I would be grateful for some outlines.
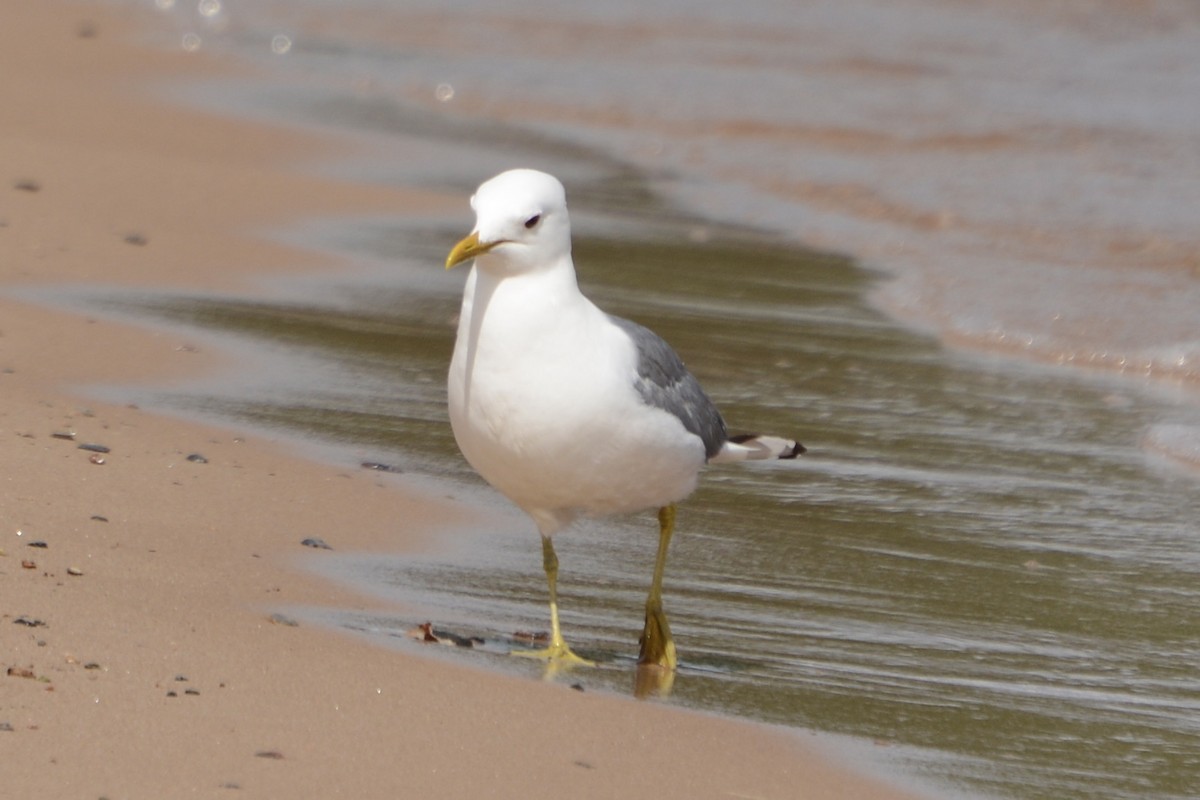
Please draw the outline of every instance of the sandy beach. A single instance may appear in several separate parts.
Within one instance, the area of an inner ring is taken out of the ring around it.
[[[289,606],[367,607],[370,602],[296,569],[304,538],[337,538],[339,549],[390,552],[422,547],[445,526],[466,521],[469,510],[405,490],[403,483],[305,461],[275,443],[87,398],[79,386],[193,378],[224,364],[224,357],[172,335],[49,310],[12,299],[13,289],[80,284],[222,289],[253,287],[256,277],[338,267],[255,235],[291,219],[342,213],[402,214],[436,205],[460,208],[464,198],[337,183],[297,168],[332,153],[333,143],[155,103],[143,80],[185,80],[223,70],[197,54],[157,52],[137,46],[132,14],[91,3],[4,3],[0,43],[6,64],[0,76],[0,529],[0,750],[12,797],[527,797],[554,792],[580,797],[900,798],[908,794],[840,764],[823,739],[621,698],[500,676],[370,646],[341,632],[282,624],[271,615]]]

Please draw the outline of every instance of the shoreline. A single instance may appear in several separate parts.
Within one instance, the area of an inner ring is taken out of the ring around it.
[[[269,439],[87,399],[77,388],[90,384],[174,380],[217,369],[229,356],[191,348],[170,333],[28,305],[6,293],[23,287],[91,283],[135,287],[244,288],[262,277],[337,267],[326,259],[255,235],[289,219],[326,214],[415,212],[436,203],[459,211],[463,198],[343,183],[294,171],[295,164],[330,154],[337,146],[316,136],[170,107],[127,89],[147,74],[170,81],[223,71],[200,55],[156,52],[130,44],[137,12],[86,3],[34,7],[10,3],[0,41],[12,65],[0,82],[8,101],[0,111],[0,383],[6,399],[0,418],[7,467],[0,510],[9,524],[0,535],[0,627],[8,654],[0,708],[4,751],[23,768],[9,779],[14,793],[32,796],[220,794],[241,788],[261,797],[341,793],[361,798],[459,794],[527,796],[531,782],[567,786],[583,797],[752,795],[827,798],[901,798],[910,794],[848,768],[792,731],[517,679],[370,645],[343,632],[272,622],[271,609],[308,605],[371,608],[373,601],[294,568],[302,539],[336,536],[340,550],[414,550],[449,526],[469,519],[467,509],[358,474],[300,459]],[[86,442],[111,448],[103,454],[77,449]]]

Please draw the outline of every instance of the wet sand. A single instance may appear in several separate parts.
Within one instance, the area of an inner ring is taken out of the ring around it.
[[[6,674],[0,676],[0,742],[9,793],[27,797],[235,796],[527,796],[551,789],[581,797],[716,797],[897,798],[906,794],[837,763],[823,739],[550,684],[533,683],[376,648],[336,631],[287,624],[271,615],[298,606],[368,607],[369,602],[297,569],[299,558],[320,556],[299,543],[312,536],[349,551],[415,550],[472,512],[446,499],[421,497],[394,480],[305,461],[272,442],[90,399],[78,388],[99,383],[183,380],[220,367],[225,357],[173,335],[52,311],[13,300],[11,291],[32,286],[85,284],[216,289],[252,289],[258,276],[337,268],[311,255],[257,238],[256,232],[312,215],[413,212],[438,204],[458,208],[463,199],[338,183],[305,175],[297,166],[331,153],[332,143],[155,104],[142,93],[147,75],[169,81],[214,74],[218,68],[197,55],[152,52],[130,44],[134,14],[91,4],[4,2],[0,42],[6,65],[0,79],[0,459],[0,638]],[[80,444],[103,444],[106,454],[78,448]]]

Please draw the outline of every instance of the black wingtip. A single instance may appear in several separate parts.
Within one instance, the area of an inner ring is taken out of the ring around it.
[[[792,448],[779,456],[780,459],[794,459],[800,455],[806,453],[808,449],[798,442],[794,442]]]

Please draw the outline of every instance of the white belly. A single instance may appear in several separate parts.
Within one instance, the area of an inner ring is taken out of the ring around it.
[[[544,533],[551,533],[579,514],[596,515],[660,507],[682,499],[692,491],[705,460],[704,445],[671,414],[645,405],[635,391],[636,354],[629,338],[583,297],[575,308],[561,309],[541,320],[522,309],[517,316],[506,314],[502,301],[518,301],[521,297],[502,298],[494,291],[482,319],[472,319],[472,303],[465,302],[449,378],[449,413],[455,437],[464,455],[481,476],[535,518]]]

